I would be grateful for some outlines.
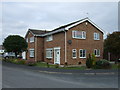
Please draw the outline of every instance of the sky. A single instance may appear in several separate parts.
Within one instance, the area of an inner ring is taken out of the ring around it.
[[[0,33],[2,37],[0,37],[0,44],[2,44],[3,40],[9,35],[19,35],[24,37],[29,28],[33,29],[46,30],[52,30],[62,25],[63,25],[82,19],[88,17],[96,24],[101,28],[103,29],[105,37],[107,35],[105,34],[111,33],[118,30],[118,3],[116,2],[2,2],[2,6],[1,4],[0,7],[2,7],[2,15],[0,15],[0,31],[2,31],[2,33]]]

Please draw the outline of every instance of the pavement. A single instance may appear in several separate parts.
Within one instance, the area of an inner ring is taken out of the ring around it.
[[[71,73],[72,69],[71,72],[69,69],[69,74],[67,71],[67,75],[64,70],[62,73],[59,73],[60,70],[58,69],[53,69],[54,70],[58,71],[58,73],[49,73],[47,72],[51,72],[52,69],[48,69],[35,67],[26,66],[22,65],[18,65],[10,63],[4,63],[3,61],[2,72],[2,87],[5,88],[118,88],[118,77],[117,73],[111,74],[80,74],[86,72],[86,70],[82,71],[78,73],[75,70],[75,73]],[[49,70],[46,72],[40,72],[42,71],[46,71],[44,70]],[[105,71],[108,72],[110,73],[110,71]],[[103,70],[99,71],[102,72],[102,71]],[[104,69],[103,71],[105,72]],[[91,70],[90,72],[92,72]]]

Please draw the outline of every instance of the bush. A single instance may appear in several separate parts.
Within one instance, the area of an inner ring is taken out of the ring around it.
[[[17,64],[25,64],[26,61],[24,60],[19,60],[18,59]]]
[[[93,63],[90,53],[89,56],[86,61],[86,64],[87,68],[92,68],[93,64],[92,66]]]
[[[107,69],[111,68],[111,64],[109,63],[110,62],[104,59],[101,60],[97,61],[96,60],[96,64],[94,68],[97,69]]]
[[[4,59],[3,61],[7,62],[12,63],[14,59]]]
[[[59,68],[59,64],[55,64],[55,68]]]
[[[49,63],[47,61],[46,65],[47,63],[47,68],[49,68]]]
[[[37,63],[33,60],[27,60],[25,63],[26,65],[31,66],[35,66],[36,64]]]

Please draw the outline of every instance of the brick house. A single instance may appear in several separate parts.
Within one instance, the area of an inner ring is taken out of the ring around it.
[[[66,61],[67,63],[68,64],[72,64],[85,63],[88,56],[88,54],[90,54],[94,53],[97,59],[99,59],[103,58],[103,33],[101,29],[102,28],[100,28],[88,18],[86,18],[63,26],[61,26],[51,31],[29,29],[25,37],[25,38],[28,43],[28,49],[26,53],[26,59],[28,60],[43,61],[55,64],[65,64]]]

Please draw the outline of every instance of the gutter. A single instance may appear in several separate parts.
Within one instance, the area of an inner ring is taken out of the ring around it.
[[[58,29],[58,30],[47,33],[40,35],[35,35],[34,33],[34,36],[41,36],[42,37],[54,34],[60,32],[65,31],[65,28],[61,28],[63,29]]]

